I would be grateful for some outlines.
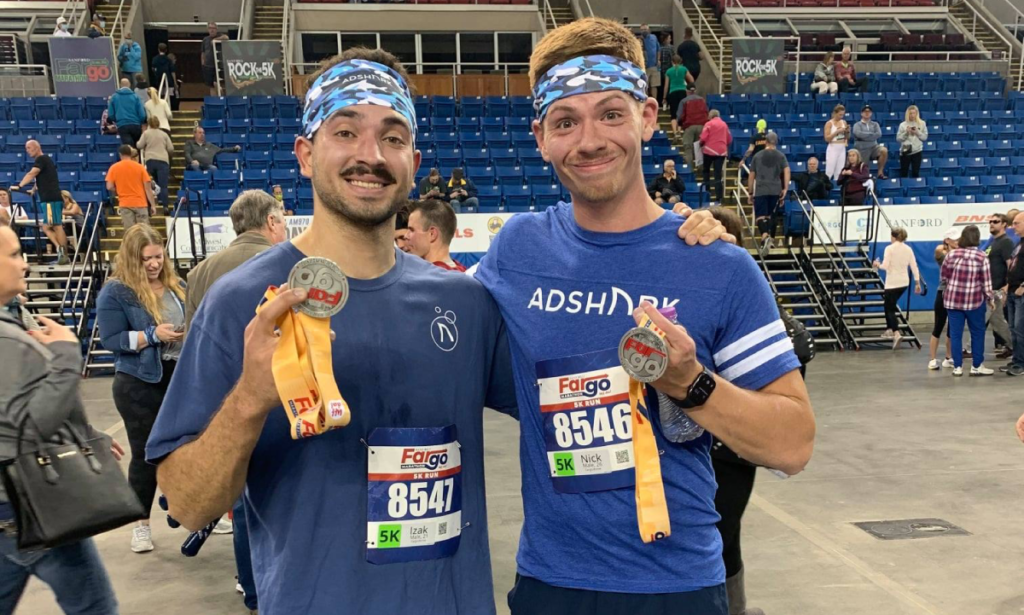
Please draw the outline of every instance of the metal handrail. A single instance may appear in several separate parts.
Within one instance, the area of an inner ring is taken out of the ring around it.
[[[170,88],[167,73],[164,73],[158,86],[158,98],[163,100],[169,104],[170,94]]]
[[[404,65],[409,69],[416,66],[416,73],[420,75],[420,68],[427,66],[436,66],[451,67],[452,91],[454,96],[458,96],[459,86],[457,78],[463,74],[462,68],[472,66],[483,66],[493,69],[494,65],[501,66],[504,79],[504,96],[510,96],[509,89],[509,66],[528,66],[528,63],[514,62],[467,62],[459,63],[437,62],[411,62]],[[310,72],[314,72],[320,67],[320,63],[296,63],[291,65],[295,71],[295,75],[307,75],[306,69],[310,69]]]
[[[758,37],[763,37],[756,25],[750,17],[746,10],[741,3],[740,0],[732,0],[735,4],[740,10],[744,18],[744,22],[743,31],[746,32],[746,24],[749,23],[753,27],[754,31]]]
[[[590,0],[582,0],[585,2],[588,12],[588,16],[594,18],[595,14],[590,3]]]
[[[802,198],[795,190],[790,190],[799,206],[810,222],[810,231],[809,242],[813,248],[818,230],[822,231],[827,241],[826,248],[826,254],[833,269],[838,272],[845,291],[847,285],[858,286],[854,275],[845,259],[841,259],[843,266],[837,265],[833,254],[839,254],[839,247],[832,237],[827,227],[817,214],[816,209],[805,191]],[[827,251],[830,246],[832,251]]]
[[[282,31],[283,59],[283,71],[287,78],[285,81],[285,92],[292,95],[292,77],[294,65],[292,61],[292,56],[294,44],[294,27],[293,25],[291,0],[284,0],[283,9]]]
[[[76,243],[74,254],[71,257],[71,264],[69,268],[68,275],[65,283],[65,287],[58,313],[62,315],[70,290],[71,281],[78,261],[78,257],[81,247],[81,237]],[[84,222],[87,226],[93,207],[93,203],[89,203],[86,211],[84,215]]]
[[[1006,61],[1007,60],[1008,74],[1012,74],[1013,68],[1012,64],[1015,46],[1022,44],[1015,38],[1009,38],[1008,31],[1004,34],[1005,29],[1000,23],[993,24],[986,16],[981,14],[976,7],[966,1],[961,3],[972,13],[971,34],[977,45],[977,26],[979,18],[989,31],[1004,43],[1005,43],[1008,49]]]
[[[246,21],[245,18],[248,0],[241,0],[240,13],[237,34],[237,40],[246,40],[245,35],[245,25]]]
[[[748,202],[750,195],[743,181],[743,173],[745,169],[749,176],[750,170],[742,160],[737,168],[737,187],[735,191],[735,196],[737,207],[742,218],[745,226],[756,242],[757,233],[756,232],[755,221],[750,219],[747,215],[743,204]]]
[[[858,9],[863,8],[859,6],[842,6],[840,0],[834,0],[835,4],[823,5],[818,5],[810,7],[804,6],[792,6],[792,8],[808,9],[831,8]],[[782,0],[782,7],[753,7],[751,8],[776,10],[779,8],[791,8],[787,0]],[[876,8],[898,8],[902,9],[909,8],[915,8],[902,5],[894,5],[894,0],[889,0],[889,5],[886,7],[873,7]],[[727,0],[726,8],[730,8],[738,4],[738,0]],[[946,0],[944,0],[938,5],[946,6]]]
[[[97,205],[95,218],[83,261],[76,284],[76,289],[73,297],[70,302],[72,313],[74,319],[74,307],[78,302],[83,288],[86,269],[91,269],[91,275],[95,275],[96,271],[95,252],[96,241],[102,209],[102,204]],[[75,327],[76,337],[82,337],[82,328],[86,321],[86,311],[84,307],[81,320],[77,321]],[[90,285],[90,290],[86,292],[85,301],[87,306],[94,285]],[[60,313],[63,319],[65,304],[63,298]],[[74,262],[69,275],[68,284],[74,269]],[[76,245],[76,257],[78,250]],[[85,221],[88,222],[88,216]]]
[[[115,34],[117,26],[121,25],[121,34],[122,42],[123,44],[125,26],[123,22],[123,15],[125,0],[120,0],[117,13],[114,18],[109,35],[112,41],[116,40]],[[124,18],[128,17],[124,14]]]
[[[1018,28],[1024,20],[1024,12],[1008,0],[1002,0],[1015,14],[1013,33],[1015,39],[1017,36]],[[978,0],[983,7],[986,3],[986,0]]]
[[[718,74],[719,92],[723,92],[724,86],[724,42],[714,33],[710,23],[704,16],[696,0],[688,0],[697,13],[696,34],[699,45],[709,46],[705,43],[704,33],[709,34],[717,47],[718,52],[717,63],[712,56],[711,61],[712,66],[717,69]],[[674,0],[676,8],[688,20],[688,16],[683,7],[683,0]],[[714,56],[713,51],[709,48],[709,55]]]
[[[201,200],[197,199],[199,206],[197,210],[199,214],[199,222],[192,220],[192,211],[190,195],[194,193],[199,196],[198,191],[187,188],[182,188],[184,193],[179,199],[172,218],[168,226],[168,237],[165,247],[165,253],[171,254],[171,248],[176,232],[176,223],[179,218],[182,205],[187,205],[186,214],[188,220],[191,258],[191,266],[195,267],[199,261],[199,252],[196,248],[196,238],[195,227],[199,226],[199,241],[202,251],[202,259],[206,257],[205,227],[203,209]],[[175,261],[180,260],[175,247],[172,257]]]
[[[548,17],[550,18],[552,25],[552,30],[558,27],[557,21],[555,20],[554,16],[549,0],[543,0],[544,6],[547,10]]]

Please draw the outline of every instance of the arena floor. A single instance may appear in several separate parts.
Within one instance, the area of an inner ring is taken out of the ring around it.
[[[1024,613],[1024,532],[1020,531],[1024,446],[1015,436],[1014,423],[1023,410],[1024,381],[1001,376],[973,379],[925,370],[926,351],[821,353],[809,367],[808,382],[817,416],[818,434],[814,456],[806,472],[784,482],[762,470],[743,526],[750,606],[760,606],[770,615],[1004,615]],[[136,556],[128,550],[130,531],[122,528],[97,539],[125,615],[181,615],[245,613],[234,587],[234,567],[230,536],[212,536],[199,557],[189,561],[178,553],[184,530],[171,531],[159,516],[154,516],[155,552]],[[505,594],[514,579],[514,559],[522,513],[516,423],[501,415],[486,415],[489,515],[498,613],[507,613]],[[856,522],[937,518],[962,527],[969,535],[950,536],[928,531],[923,539],[880,541],[855,526]],[[93,424],[125,440],[110,394],[110,379],[87,380],[82,388]],[[33,579],[17,615],[56,615],[60,613],[48,588]]]

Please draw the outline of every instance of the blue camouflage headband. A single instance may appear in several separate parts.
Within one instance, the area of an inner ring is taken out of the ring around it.
[[[396,71],[382,64],[360,59],[354,59],[341,62],[327,69],[316,80],[306,94],[303,115],[303,136],[310,140],[320,126],[336,112],[353,105],[376,105],[393,109],[406,119],[414,140],[417,128],[414,105],[407,83]]]
[[[646,92],[647,86],[645,71],[638,66],[626,60],[606,55],[592,55],[578,57],[553,67],[537,82],[533,90],[535,111],[539,120],[542,122],[550,105],[558,100],[571,96],[588,93],[617,90],[627,92],[640,102],[646,101],[648,97]]]

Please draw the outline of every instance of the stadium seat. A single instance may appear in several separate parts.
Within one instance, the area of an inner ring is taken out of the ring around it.
[[[219,190],[211,189],[206,192],[205,197],[209,209],[217,211],[224,211],[230,208],[237,196],[237,190],[233,189],[225,190]]]
[[[240,184],[240,172],[235,170],[216,170],[212,172],[212,187],[215,189],[237,189]],[[186,171],[186,173],[196,173],[196,171]]]
[[[68,153],[80,153],[84,154],[93,151],[93,135],[89,134],[73,134],[65,136],[65,148]]]
[[[193,190],[204,191],[209,188],[211,181],[211,171],[187,170],[183,172],[182,187]]]
[[[561,188],[556,184],[550,184],[546,185],[531,185],[531,191],[534,201],[535,210],[541,210],[549,207],[556,206],[561,199]]]
[[[269,167],[267,168],[246,168],[242,174],[242,189],[247,190],[257,189],[269,192],[270,187],[269,180]]]
[[[289,188],[296,189],[298,182],[298,174],[296,169],[290,168],[275,168],[270,171],[270,180],[271,186],[276,185],[280,185],[282,189]]]
[[[506,208],[509,212],[525,212],[530,211],[532,200],[532,193],[530,187],[521,185],[515,186],[506,185],[502,187],[502,192]]]
[[[299,118],[299,102],[297,97],[286,95],[275,95],[274,100],[276,109],[279,118]]]
[[[53,159],[59,171],[76,172],[80,172],[85,170],[86,162],[86,154],[83,152],[70,152],[66,153],[56,153]]]
[[[250,96],[250,103],[252,118],[269,119],[275,117],[276,111],[273,96]],[[231,111],[230,102],[229,104],[229,114]]]
[[[60,115],[65,120],[77,120],[86,118],[86,105],[84,97],[74,97],[64,96],[58,98],[60,109]]]
[[[521,167],[517,166],[512,167],[499,165],[496,165],[496,174],[498,183],[503,186],[521,186],[524,182],[523,171]]]
[[[227,118],[227,102],[225,97],[215,96],[204,96],[203,117],[206,119],[216,119],[223,120]]]
[[[478,192],[477,197],[480,203],[481,211],[489,211],[496,212],[502,203],[501,188],[497,186],[485,185],[484,186],[478,185]]]

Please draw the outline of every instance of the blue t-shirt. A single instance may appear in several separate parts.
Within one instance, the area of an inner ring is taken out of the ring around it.
[[[433,615],[494,613],[484,482],[482,418],[484,406],[513,412],[515,404],[506,334],[497,307],[483,287],[469,276],[444,270],[398,251],[396,265],[379,279],[349,279],[350,299],[330,323],[338,338],[332,345],[335,379],[353,414],[349,426],[303,440],[292,440],[284,408],[271,412],[251,459],[244,493],[260,610],[263,614],[324,613],[375,615],[410,613]],[[218,281],[206,296],[195,317],[168,392],[147,445],[147,460],[158,460],[198,437],[239,377],[243,358],[243,333],[268,285],[283,283],[303,254],[289,242],[263,252]],[[368,546],[380,536],[378,548]]]
[[[676,307],[679,321],[695,340],[699,361],[739,387],[758,390],[799,366],[766,280],[746,250],[719,242],[707,247],[687,247],[676,235],[683,218],[669,213],[641,229],[617,234],[588,232],[577,225],[570,205],[561,204],[542,213],[514,215],[495,238],[475,275],[495,297],[509,330],[521,425],[522,490],[525,516],[517,559],[519,573],[559,587],[627,593],[675,593],[721,585],[725,577],[714,500],[716,485],[709,453],[710,433],[683,445],[670,443],[655,429],[672,530],[670,538],[643,544],[637,525],[628,402],[622,399],[624,375],[615,350],[622,335],[635,324],[631,312],[643,300]],[[656,397],[648,391],[649,408],[656,408]],[[569,405],[568,418],[556,419]]]

